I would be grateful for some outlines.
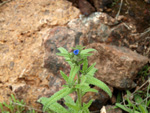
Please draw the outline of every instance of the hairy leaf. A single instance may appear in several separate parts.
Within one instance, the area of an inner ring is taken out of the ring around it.
[[[87,54],[87,53],[92,51],[96,51],[97,50],[91,48],[89,49],[82,50],[80,54]]]
[[[65,105],[66,105],[70,108],[76,111],[79,111],[79,107],[76,105],[69,103],[66,102]]]
[[[83,64],[82,71],[85,72],[83,71],[87,70],[88,66],[88,62],[87,58],[85,58]]]
[[[66,109],[61,105],[58,103],[57,102],[53,103],[50,107],[49,105],[49,109],[58,113],[70,113],[66,110],[68,109]]]
[[[68,52],[65,48],[61,47],[59,47],[58,50],[62,53],[67,53],[68,55]]]
[[[93,88],[89,88],[87,89],[83,89],[82,92],[82,97],[85,93],[89,92],[93,92],[98,93],[98,90],[97,90]]]
[[[68,83],[68,77],[64,72],[60,70],[60,73],[66,82]]]
[[[112,94],[108,86],[103,82],[93,77],[89,76],[87,76],[87,78],[86,82],[90,84],[95,85],[97,86],[103,90],[111,97],[112,97]]]
[[[73,92],[75,89],[66,87],[66,88],[63,89],[57,92],[49,98],[46,100],[45,98],[41,98],[37,101],[39,102],[44,103],[43,111],[44,109],[44,111],[52,104],[60,99]],[[43,101],[44,102],[42,102],[42,101]]]
[[[75,104],[75,103],[72,98],[68,95],[64,97],[65,102],[72,104],[76,105]]]
[[[79,72],[80,66],[75,66],[71,68],[70,74],[68,80],[69,87],[70,86],[74,85],[73,84],[74,79],[76,74]]]

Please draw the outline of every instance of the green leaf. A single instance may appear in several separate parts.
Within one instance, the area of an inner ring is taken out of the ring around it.
[[[88,62],[87,58],[85,58],[83,64],[82,71],[85,72],[83,71],[87,70],[88,66]]]
[[[94,66],[97,64],[95,63],[91,65],[86,71],[87,75],[94,76],[94,75],[97,70]]]
[[[68,77],[64,72],[60,70],[60,73],[66,82],[68,82]]]
[[[79,107],[76,105],[69,103],[65,102],[65,106],[66,105],[70,108],[76,111],[79,111]]]
[[[143,113],[148,113],[148,111],[147,111],[145,103],[144,104],[143,100],[139,94],[136,94],[134,97],[135,102],[138,104],[139,104],[138,109]]]
[[[72,104],[76,105],[75,104],[75,103],[72,98],[68,95],[64,97],[65,102]]]
[[[69,113],[63,106],[56,102],[50,106],[49,105],[49,109],[58,113]]]
[[[121,92],[120,90],[117,95],[117,103],[121,102],[122,99]]]
[[[36,101],[44,105],[47,103],[48,98],[46,97],[42,97]]]
[[[68,95],[64,97],[65,103],[68,103],[72,105],[76,105],[76,104],[73,100],[69,95]],[[74,113],[75,110],[69,107],[68,108],[68,109],[70,113]]]
[[[87,58],[87,57],[92,55],[92,53],[89,53],[85,54],[80,54],[80,57],[83,59]]]
[[[46,100],[46,98],[41,98],[37,101],[39,102],[44,103],[43,111],[44,109],[44,111],[52,104],[60,99],[73,92],[75,89],[66,87],[66,88],[63,89],[57,92],[49,98]],[[43,101],[44,102],[42,102],[42,101]]]
[[[10,109],[10,106],[4,102],[3,101],[4,106]]]
[[[89,108],[93,101],[94,100],[90,100],[86,105],[84,102],[83,107],[85,108]]]
[[[3,106],[1,102],[0,104],[0,108],[1,112],[5,111],[3,110]]]
[[[140,111],[142,112],[140,113],[148,113],[147,109],[143,106],[141,105],[138,106]]]
[[[129,112],[132,110],[128,108],[123,105],[119,104],[121,103],[116,103],[115,105],[125,111],[129,113]]]
[[[140,112],[133,110],[127,107],[127,105],[125,108],[125,105],[121,105],[120,103],[116,103],[115,105],[125,111],[129,113],[140,113]]]
[[[87,78],[86,82],[93,85],[97,86],[107,93],[111,98],[112,96],[112,95],[111,91],[107,85],[103,82],[93,77],[89,76],[87,76]]]
[[[98,90],[97,90],[93,88],[88,88],[90,89],[83,89],[82,92],[82,96],[87,92],[93,92],[98,93]]]
[[[81,76],[81,83],[79,84],[84,84],[86,81],[86,76],[82,75]]]
[[[73,82],[76,74],[79,72],[80,66],[76,66],[76,65],[72,67],[69,75],[68,82],[69,86],[73,86]]]
[[[87,53],[92,51],[96,51],[97,50],[91,48],[89,49],[82,50],[80,54],[87,54]]]
[[[150,106],[150,100],[147,101],[147,106]]]
[[[61,56],[65,56],[63,57],[69,58],[69,55],[66,53],[56,53],[56,55]]]
[[[143,100],[140,95],[136,94],[135,96],[134,94],[134,98],[135,102],[143,104],[141,103]]]
[[[83,113],[90,113],[89,109],[88,109],[92,103],[93,101],[94,100],[90,100],[87,104],[83,103],[82,112]]]
[[[68,52],[65,48],[61,47],[59,47],[58,50],[62,53],[67,53],[68,55]]]
[[[75,88],[82,90],[85,89],[90,89],[89,84],[85,83],[81,84],[76,84]]]

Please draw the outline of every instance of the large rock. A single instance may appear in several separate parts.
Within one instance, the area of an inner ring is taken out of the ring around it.
[[[58,47],[63,47],[67,49],[69,51],[71,51],[71,47],[75,46],[76,45],[82,45],[86,46],[92,43],[105,43],[118,46],[124,46],[129,47],[136,39],[135,37],[131,37],[130,33],[133,32],[131,30],[127,29],[124,23],[119,24],[119,22],[111,17],[104,13],[95,13],[87,17],[80,17],[79,19],[75,19],[68,23],[68,27],[64,27],[58,26],[52,29],[50,29],[47,33],[47,37],[46,35],[43,39],[43,44],[45,48],[44,67],[48,69],[51,72],[56,74],[57,76],[59,73],[60,69],[66,72],[66,74],[68,69],[69,70],[67,63],[61,58],[63,57],[56,56],[56,53],[60,51],[57,50]],[[125,24],[130,24],[128,23],[127,23]],[[67,66],[67,70],[66,69]]]
[[[108,84],[112,87],[115,87],[121,89],[126,89],[135,87],[133,80],[135,78],[138,71],[142,66],[148,62],[148,58],[140,55],[124,47],[130,47],[130,45],[136,41],[137,37],[131,36],[132,33],[135,32],[135,28],[132,24],[128,23],[121,23],[113,18],[104,13],[94,13],[88,17],[80,16],[80,18],[72,20],[68,23],[66,27],[62,26],[57,26],[51,29],[47,32],[47,36],[43,37],[43,43],[45,51],[44,60],[44,67],[50,72],[55,74],[55,78],[50,78],[49,80],[52,86],[56,87],[55,82],[51,82],[56,79],[59,81],[57,85],[59,86],[64,83],[60,74],[60,70],[64,71],[68,76],[70,68],[68,64],[64,61],[63,57],[57,56],[56,57],[56,53],[60,51],[57,50],[58,47],[64,47],[70,52],[73,50],[70,48],[76,45],[83,45],[88,47],[97,49],[98,52],[89,58],[89,63],[91,64],[95,62],[97,63],[96,68],[97,66],[98,72],[96,73],[96,77]],[[89,95],[92,95],[93,101],[101,103],[105,103],[109,99],[107,94],[101,91],[102,99],[99,94],[97,97],[95,93],[87,93],[84,98],[85,103],[90,99]],[[129,28],[125,25],[132,26]],[[107,44],[101,44],[105,42]],[[93,105],[94,107],[97,103]],[[102,106],[102,104],[99,105]]]
[[[32,106],[38,109],[40,104],[37,104],[36,101],[39,97],[44,96],[48,97],[52,95],[57,91],[61,89],[62,83],[61,85],[61,80],[56,78],[54,74],[47,71],[43,66],[43,61],[44,51],[42,43],[42,38],[46,32],[51,27],[58,25],[62,26],[67,24],[71,20],[78,17],[81,12],[76,8],[71,3],[66,0],[43,0],[45,1],[37,0],[27,0],[15,1],[11,1],[6,3],[2,6],[0,6],[0,57],[1,61],[0,66],[0,102],[9,102],[10,94],[14,94],[18,99],[24,99],[24,100],[28,106]]]
[[[97,52],[94,52],[94,55],[89,57],[89,64],[91,64],[94,62],[96,62],[96,67],[98,70],[96,74],[95,73],[95,77],[103,81],[113,87],[115,87],[121,89],[125,89],[134,88],[136,85],[133,81],[135,78],[138,72],[149,60],[148,58],[134,52],[129,49],[124,47],[120,47],[98,43],[94,43],[87,46],[89,48],[93,48],[97,50]]]

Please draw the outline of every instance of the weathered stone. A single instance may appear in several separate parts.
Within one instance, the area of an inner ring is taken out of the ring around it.
[[[86,0],[78,0],[78,6],[82,14],[87,16],[91,14],[91,13],[95,11],[94,7]]]
[[[150,3],[150,0],[145,0],[146,3]]]
[[[105,8],[109,5],[111,5],[112,1],[113,0],[89,0],[94,6],[95,7],[97,11],[103,11],[104,9]]]
[[[69,28],[77,32],[82,32],[82,34],[80,37],[81,40],[83,45],[87,45],[91,43],[98,42],[102,43],[106,43],[119,46],[124,46],[128,47],[136,41],[138,39],[135,37],[131,36],[131,33],[134,29],[135,31],[134,25],[133,25],[129,23],[121,23],[113,18],[104,13],[95,13],[91,15],[88,18],[84,17],[78,18],[80,19],[75,19],[68,23]],[[130,29],[126,27],[128,26],[125,25],[132,26]]]
[[[115,106],[107,105],[106,107],[105,105],[106,113],[123,113],[121,109],[117,108],[114,109]]]
[[[54,75],[43,68],[43,63],[44,51],[42,43],[42,38],[46,33],[49,29],[51,27],[58,25],[62,26],[67,24],[71,20],[78,17],[81,12],[69,2],[66,0],[43,0],[45,1],[37,0],[32,1],[30,0],[23,0],[19,1],[9,0],[11,1],[6,3],[0,7],[0,57],[1,61],[0,66],[0,102],[9,102],[10,94],[15,94],[16,98],[21,99],[25,99],[26,105],[31,106],[38,109],[40,104],[36,103],[36,101],[40,95],[43,96],[49,97],[57,91],[60,90],[63,82],[60,78],[55,77]]]
[[[106,105],[106,103],[110,98],[107,93],[100,89],[101,88],[95,87],[93,88],[99,91],[97,92],[99,93],[90,92],[86,93],[83,97],[82,101],[85,103],[89,102],[92,98],[93,102],[89,109],[91,110],[89,111],[94,111],[99,110],[105,103]],[[113,89],[111,86],[110,88],[113,93]]]
[[[85,46],[94,48],[98,50],[98,52],[93,56],[89,58],[90,64],[95,62],[97,63],[96,67],[98,68],[98,72],[96,73],[96,77],[103,81],[111,86],[122,89],[131,88],[135,87],[135,83],[133,83],[133,80],[137,73],[138,69],[139,69],[149,60],[137,54],[130,50],[119,46],[124,46],[129,47],[136,39],[135,37],[131,37],[130,33],[132,33],[132,30],[135,30],[133,25],[131,24],[132,27],[129,30],[126,26],[126,25],[130,25],[130,23],[120,23],[116,20],[104,13],[95,13],[87,17],[80,16],[80,18],[79,19],[75,19],[68,23],[67,27],[63,27],[59,26],[53,28],[48,31],[47,34],[48,35],[43,38],[43,44],[45,48],[44,65],[45,68],[50,72],[54,73],[56,75],[55,76],[49,79],[52,86],[56,87],[55,82],[51,82],[56,80],[56,78],[59,82],[57,87],[64,83],[59,73],[60,70],[63,70],[68,76],[69,72],[69,68],[68,64],[64,61],[63,57],[56,56],[56,53],[60,51],[57,50],[58,47],[62,47],[66,48],[70,53],[72,51],[71,47],[74,47],[76,45],[83,45]],[[101,102],[101,107],[103,102],[104,103],[109,99],[107,98],[103,99],[98,96],[97,97],[95,93],[87,93],[84,98],[84,102],[86,102],[90,99],[89,95],[93,95],[93,99],[97,102]],[[107,97],[108,95],[102,91],[101,92],[103,96],[103,97]],[[117,45],[115,46],[110,46],[100,43],[106,43],[112,45]],[[133,66],[137,64],[140,64],[136,66]],[[92,106],[96,105],[97,104],[93,104]]]
[[[137,85],[133,82],[133,80],[136,76],[138,72],[149,60],[148,58],[138,54],[137,53],[132,51],[129,49],[124,47],[120,47],[98,43],[95,43],[88,45],[88,48],[93,48],[97,50],[97,52],[94,52],[94,55],[89,57],[89,64],[93,64],[91,63],[96,62],[96,67],[98,70],[95,76],[99,79],[107,83],[111,86],[121,89],[126,89],[133,88]]]
[[[48,34],[48,37],[45,37],[43,41],[43,42],[45,49],[44,66],[46,68],[51,72],[55,74],[56,76],[58,75],[60,70],[62,70],[67,74],[68,74],[70,69],[69,65],[65,62],[63,57],[58,56],[55,54],[59,52],[58,48],[60,47],[64,47],[65,48],[69,51],[73,50],[72,49],[71,47],[72,47],[79,44],[79,38],[82,33],[80,33],[80,32],[76,34],[73,30],[69,29],[66,27],[56,27],[52,29],[51,29]]]
[[[74,5],[75,6],[80,9],[81,13],[84,15],[88,16],[89,15],[94,11],[103,11],[112,4],[113,0],[69,0],[67,1],[71,1]]]

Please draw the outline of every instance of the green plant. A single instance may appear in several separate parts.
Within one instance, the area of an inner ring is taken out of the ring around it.
[[[148,77],[149,74],[150,76],[150,65],[148,64],[144,66],[138,74],[140,76],[143,78],[143,82],[145,77]]]
[[[21,113],[25,112],[25,102],[22,100],[20,101],[15,99],[14,95],[12,93],[10,99],[9,104],[5,103],[7,102],[0,103],[0,112],[3,113]],[[35,110],[29,110],[27,111],[26,112],[27,113],[36,113]],[[5,110],[7,107],[7,111]]]
[[[120,0],[114,0],[111,5],[111,7],[115,6],[119,1]]]
[[[21,101],[15,99],[14,95],[12,93],[11,95],[10,102],[8,105],[6,102],[0,103],[0,109],[2,113],[15,113],[13,112],[18,113],[22,113],[25,109],[26,108],[21,105],[25,105],[25,104],[22,99]],[[9,111],[5,111],[4,108],[5,106],[8,110]],[[18,105],[13,104],[15,103]]]
[[[62,86],[65,88],[57,92],[49,98],[43,97],[37,101],[43,104],[43,110],[45,111],[57,113],[89,113],[89,107],[92,103],[92,100],[91,100],[87,103],[83,103],[82,100],[83,95],[88,92],[98,92],[96,89],[90,88],[90,84],[95,85],[99,87],[103,90],[111,97],[112,95],[110,90],[108,86],[101,81],[95,78],[94,75],[97,69],[94,67],[96,64],[97,63],[92,64],[89,68],[87,57],[92,55],[93,54],[88,52],[96,51],[93,49],[84,49],[84,47],[78,46],[74,47],[76,48],[71,48],[75,50],[74,51],[70,53],[64,48],[61,47],[57,49],[61,52],[56,55],[63,56],[70,66],[72,68],[68,77],[63,71],[60,71],[60,73],[65,81],[66,81],[66,84]],[[61,105],[57,102],[58,100],[62,99],[63,97],[65,101],[65,105],[68,107],[67,109]],[[77,100],[75,101],[68,95],[74,92],[78,93],[77,94]]]
[[[132,93],[128,90],[126,91],[127,93],[128,94],[124,97],[124,101],[121,103],[117,102],[116,105],[116,107],[120,108],[125,111],[131,113],[149,113],[150,111],[150,106],[149,108],[150,104],[150,78],[139,88],[141,88],[148,83],[147,89],[145,93],[144,91],[137,89],[139,90],[137,90]],[[122,98],[120,96],[120,94],[118,98]]]

